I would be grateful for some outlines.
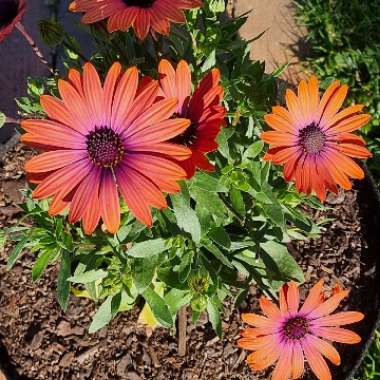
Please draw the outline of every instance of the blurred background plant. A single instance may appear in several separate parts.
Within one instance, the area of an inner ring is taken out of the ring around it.
[[[305,61],[308,71],[317,74],[326,86],[334,78],[348,84],[350,88],[349,101],[366,105],[366,111],[372,115],[372,120],[370,124],[362,129],[371,150],[374,154],[373,159],[369,160],[368,164],[380,184],[380,35],[379,31],[380,19],[380,2],[372,0],[295,0],[299,23],[307,28],[307,40],[311,48],[311,56]]]
[[[377,181],[380,185],[380,35],[379,31],[380,19],[380,1],[368,0],[295,0],[299,23],[307,28],[307,41],[311,46],[312,54],[306,61],[307,70],[317,74],[324,84],[328,84],[333,79],[338,79],[350,86],[349,101],[366,104],[366,111],[372,115],[371,123],[362,130],[374,157],[367,162]],[[380,378],[380,336],[378,331],[369,354],[365,360],[358,379],[363,380],[372,380]]]

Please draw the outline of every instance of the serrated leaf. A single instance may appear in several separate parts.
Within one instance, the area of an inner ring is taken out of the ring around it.
[[[173,316],[175,316],[180,308],[187,305],[191,302],[192,297],[191,293],[187,290],[182,290],[173,288],[166,294],[164,298],[166,303],[167,304],[172,315]]]
[[[113,316],[112,313],[112,301],[113,297],[109,296],[103,303],[99,308],[94,316],[91,324],[89,328],[89,333],[93,333],[97,331],[105,326],[111,321]]]
[[[14,265],[22,252],[24,248],[27,244],[29,239],[29,235],[26,235],[15,247],[11,252],[8,259],[7,264],[7,269],[10,270]]]
[[[216,258],[222,263],[227,266],[231,268],[233,268],[233,266],[227,257],[223,254],[221,250],[210,242],[210,243],[205,244],[204,246],[207,250],[213,254],[215,258]]]
[[[105,278],[108,276],[108,272],[105,271],[101,269],[97,270],[92,270],[82,273],[77,274],[68,278],[67,281],[74,283],[81,284],[88,284]]]
[[[68,306],[70,294],[70,288],[71,288],[70,284],[67,280],[71,275],[71,258],[70,253],[65,250],[62,250],[60,270],[58,275],[57,286],[57,296],[58,302],[63,311],[66,311]]]
[[[229,236],[223,227],[215,227],[211,228],[208,234],[208,235],[214,242],[223,247],[227,249],[229,249],[231,245],[231,241]]]
[[[258,141],[257,141],[248,147],[244,153],[242,159],[243,162],[247,161],[251,159],[251,160],[257,157],[262,151],[264,147],[264,142],[260,140]]]
[[[201,68],[201,71],[204,72],[208,71],[209,70],[215,66],[216,62],[216,50],[214,49],[209,55],[207,59],[206,59]]]
[[[201,239],[201,226],[197,215],[195,211],[191,207],[187,205],[186,201],[180,194],[176,194],[171,196],[172,203],[175,216],[179,227],[191,235],[194,242],[199,243]]]
[[[245,216],[246,212],[244,200],[242,193],[240,190],[233,188],[232,190],[231,188],[230,196],[231,202],[234,209],[239,215],[244,216]]]
[[[5,232],[2,228],[0,231],[0,247],[4,247],[5,243],[6,243],[7,237]]]
[[[152,310],[153,313],[158,322],[163,326],[168,328],[172,326],[173,320],[169,309],[164,300],[153,290],[152,285],[145,290],[143,294],[144,298],[147,302]]]
[[[274,280],[278,280],[287,281],[293,279],[301,283],[305,282],[303,273],[301,269],[295,260],[288,251],[287,247],[283,245],[273,241],[268,241],[264,243],[260,243],[260,247],[262,248],[265,253],[262,252],[261,256],[263,261],[266,266],[267,270],[269,270]]]
[[[192,186],[193,186],[212,192],[227,192],[228,190],[226,187],[219,182],[218,178],[202,172],[198,172],[194,178],[192,180]]]
[[[132,246],[133,247],[125,252],[129,256],[137,258],[148,258],[159,254],[163,252],[167,249],[165,240],[161,238],[156,238],[158,239],[154,239],[142,242],[136,243]]]
[[[132,277],[135,285],[139,293],[143,293],[147,287],[151,285],[156,269],[157,264],[156,260],[148,259],[137,259],[133,261],[132,268]]]
[[[40,277],[50,262],[52,258],[56,256],[57,252],[53,249],[45,249],[47,250],[42,250],[39,254],[37,259],[32,269],[32,280],[35,281],[40,278]]]
[[[219,308],[218,307],[213,301],[214,300],[209,300],[207,304],[207,310],[209,317],[209,319],[216,333],[221,338],[223,334],[222,330],[222,326]]]

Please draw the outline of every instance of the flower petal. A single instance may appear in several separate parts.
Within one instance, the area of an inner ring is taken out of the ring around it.
[[[335,311],[337,307],[338,307],[342,300],[348,296],[349,292],[348,290],[343,290],[336,294],[331,297],[324,302],[313,310],[309,315],[308,317],[311,318],[319,318],[330,314]]]
[[[310,368],[319,380],[332,380],[332,378],[330,370],[322,356],[316,348],[308,341],[304,340],[302,344],[303,350]]]
[[[299,307],[300,297],[298,288],[297,284],[294,281],[290,281],[287,293],[287,301],[288,309],[290,313],[295,313],[297,312]]]
[[[103,117],[104,125],[111,126],[113,122],[112,117],[112,110],[115,97],[115,93],[116,89],[119,84],[119,79],[121,74],[122,68],[120,62],[115,62],[111,67],[108,72],[104,84],[104,113]],[[127,89],[130,90],[130,88]]]
[[[192,83],[191,74],[189,66],[186,61],[182,60],[177,65],[176,73],[176,77],[177,99],[178,99],[177,112],[180,114],[184,114],[185,109],[183,108],[185,102],[191,94],[192,87]]]
[[[167,141],[185,132],[188,127],[189,127],[191,123],[190,119],[177,118],[160,121],[155,123],[154,122],[144,129],[140,130],[133,135],[133,138],[129,138],[131,142],[127,144],[127,149],[138,150],[139,145],[153,144]]]
[[[116,132],[120,132],[125,126],[126,119],[130,117],[130,111],[134,102],[138,86],[138,81],[139,75],[138,71],[136,67],[131,67],[123,74],[117,85],[112,103],[112,127]]]
[[[37,199],[41,199],[49,197],[57,193],[63,187],[65,187],[68,193],[70,191],[86,177],[90,171],[91,165],[87,158],[74,163],[67,166],[54,172],[50,175],[42,182],[41,182],[33,192],[33,197]]]
[[[308,314],[309,313],[319,306],[323,301],[323,289],[324,283],[323,279],[321,279],[312,287],[303,305],[300,310],[300,313],[304,313]]]
[[[366,159],[372,157],[372,153],[366,148],[362,146],[355,144],[346,143],[342,143],[338,145],[338,150],[342,153],[351,157],[363,159]]]
[[[319,318],[313,321],[313,325],[314,324],[318,326],[339,326],[353,323],[361,321],[364,317],[364,314],[354,311],[344,311],[346,312],[341,312]]]
[[[160,84],[167,98],[172,98],[177,96],[176,77],[176,73],[172,65],[168,60],[164,59],[162,59],[159,64],[158,69],[158,71],[160,75]]]
[[[307,339],[309,343],[325,357],[331,361],[334,365],[340,365],[341,361],[340,356],[337,350],[329,343],[319,338],[312,335],[308,335]]]
[[[294,379],[298,379],[302,377],[304,372],[304,357],[302,347],[300,343],[294,343],[293,348],[291,363],[291,378]]]
[[[46,172],[56,170],[80,160],[88,156],[86,150],[55,150],[57,151],[46,152],[34,157],[26,163],[25,168],[26,172],[35,173]]]
[[[279,308],[270,300],[265,297],[261,297],[259,303],[260,301],[260,306],[264,313],[268,318],[277,318],[281,316],[281,313]]]
[[[292,369],[292,365],[291,361],[292,357],[292,345],[290,344],[284,344],[283,348],[279,345],[278,350],[280,350],[280,356],[276,366],[272,374],[271,379],[272,380],[288,380],[291,375]]]
[[[115,234],[118,230],[120,226],[120,210],[119,197],[116,183],[111,171],[105,170],[104,169],[101,181],[99,198],[100,206],[100,212],[107,229],[111,234]]]
[[[313,334],[320,336],[320,337],[331,341],[335,341],[340,343],[351,344],[355,344],[361,342],[361,337],[357,334],[350,330],[342,328],[336,327],[312,327]]]
[[[275,328],[276,324],[277,323],[263,316],[252,313],[243,313],[241,316],[242,320],[252,326],[257,327],[271,327]]]
[[[287,147],[295,146],[296,141],[296,137],[295,136],[288,133],[286,133],[275,131],[266,131],[261,134],[260,138],[265,142],[269,144],[273,147],[278,147],[282,146]]]

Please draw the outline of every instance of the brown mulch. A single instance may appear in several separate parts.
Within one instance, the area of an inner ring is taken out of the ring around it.
[[[226,304],[223,320],[224,339],[220,340],[215,335],[205,316],[194,326],[188,325],[188,348],[186,357],[178,357],[177,338],[173,331],[159,329],[151,334],[145,328],[136,326],[138,310],[121,314],[107,327],[90,336],[87,331],[96,306],[89,300],[72,298],[68,311],[64,313],[60,310],[55,298],[56,268],[50,268],[39,282],[34,284],[31,279],[32,258],[28,255],[24,256],[10,273],[6,269],[7,249],[0,251],[0,363],[12,371],[16,380],[29,380],[120,379],[139,380],[146,379],[169,380],[268,379],[267,373],[253,375],[244,362],[245,353],[236,347],[236,340],[242,327],[240,311],[257,311],[258,293],[254,287],[239,311],[232,304]],[[363,278],[372,281],[374,274],[367,266],[362,256],[367,244],[361,229],[361,216],[356,198],[358,193],[354,191],[329,199],[332,209],[324,212],[317,216],[333,217],[337,220],[324,225],[321,237],[306,243],[300,242],[289,247],[306,274],[306,289],[322,276],[330,287],[338,280],[346,287],[352,288],[352,294],[348,306],[353,309],[366,311],[365,297],[361,299]],[[16,189],[23,186],[22,168],[25,158],[32,153],[17,146],[3,161],[0,172],[1,187],[0,192],[0,225],[15,224],[18,213],[8,210],[20,201]],[[351,356],[359,347],[342,350],[342,368],[350,365]],[[304,377],[308,379],[314,378],[308,374]],[[355,330],[361,331],[361,326]]]

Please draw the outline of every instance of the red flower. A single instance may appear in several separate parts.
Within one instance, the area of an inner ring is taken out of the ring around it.
[[[193,93],[191,73],[187,62],[183,60],[178,63],[175,71],[170,62],[164,59],[159,63],[160,82],[165,98],[178,97],[177,112],[178,116],[190,119],[191,123],[190,127],[181,135],[174,140],[190,148],[192,152],[192,156],[179,164],[186,170],[187,178],[194,176],[196,168],[202,169],[208,171],[214,171],[214,166],[207,160],[206,153],[216,151],[218,146],[215,140],[225,122],[226,109],[221,105],[224,94],[223,88],[219,85],[220,77],[220,73],[218,69],[213,69],[200,83],[197,89]]]
[[[312,77],[308,82],[301,80],[298,89],[298,97],[292,90],[287,90],[286,97],[287,109],[280,106],[273,107],[272,113],[265,116],[265,121],[274,131],[263,132],[261,138],[271,146],[265,157],[265,159],[284,166],[284,176],[286,181],[295,180],[298,191],[308,194],[314,191],[322,202],[325,198],[327,189],[336,193],[338,184],[343,188],[348,190],[353,188],[349,178],[360,179],[364,178],[364,171],[350,157],[363,159],[371,157],[371,153],[365,148],[365,141],[360,137],[351,133],[368,123],[370,116],[362,113],[364,105],[354,105],[339,111],[347,95],[348,87],[336,81],[331,84],[324,94],[321,101],[319,95],[319,84],[316,77]]]
[[[353,311],[340,312],[333,314],[341,302],[350,293],[337,286],[330,298],[325,298],[323,292],[323,282],[321,279],[310,291],[303,305],[300,308],[300,297],[297,285],[293,282],[283,286],[280,292],[279,307],[265,297],[260,298],[260,305],[265,316],[249,313],[242,315],[243,321],[254,327],[244,330],[238,344],[242,348],[253,351],[246,360],[253,371],[261,371],[276,363],[270,380],[284,380],[301,378],[304,372],[304,356],[311,369],[319,380],[332,380],[331,373],[323,356],[335,365],[339,365],[341,361],[339,353],[330,342],[334,341],[347,344],[355,344],[360,342],[361,338],[355,333],[339,326],[351,324],[360,321],[365,317],[362,313]]]
[[[108,30],[110,33],[119,30],[126,31],[132,26],[139,39],[145,39],[149,32],[169,35],[170,31],[170,22],[179,23],[183,23],[186,21],[183,10],[202,6],[202,0],[96,0],[75,0],[70,5],[70,10],[74,12],[84,12],[85,14],[82,19],[82,23],[89,24],[94,23],[108,18]]]
[[[20,22],[25,13],[26,7],[26,0],[0,0],[0,43],[11,33],[18,22]]]
[[[82,75],[74,69],[69,71],[69,81],[59,80],[58,87],[62,100],[46,95],[41,97],[41,103],[49,119],[31,119],[22,122],[22,128],[27,132],[22,137],[22,142],[46,152],[31,159],[26,165],[30,181],[39,184],[33,193],[34,198],[41,199],[53,197],[49,212],[52,216],[60,213],[64,208],[70,207],[68,219],[72,223],[82,220],[85,233],[89,234],[93,232],[101,217],[110,232],[114,233],[119,229],[120,221],[119,191],[124,198],[128,207],[137,219],[148,226],[152,225],[151,207],[166,208],[167,202],[162,192],[173,193],[181,190],[177,182],[185,178],[186,173],[175,161],[188,158],[191,153],[186,147],[168,142],[186,130],[190,124],[189,119],[171,118],[177,106],[177,100],[173,98],[156,102],[159,85],[157,81],[152,81],[140,89],[139,84],[139,75],[136,66],[123,73],[120,63],[115,63],[108,72],[103,87],[95,68],[88,62],[84,67]]]

